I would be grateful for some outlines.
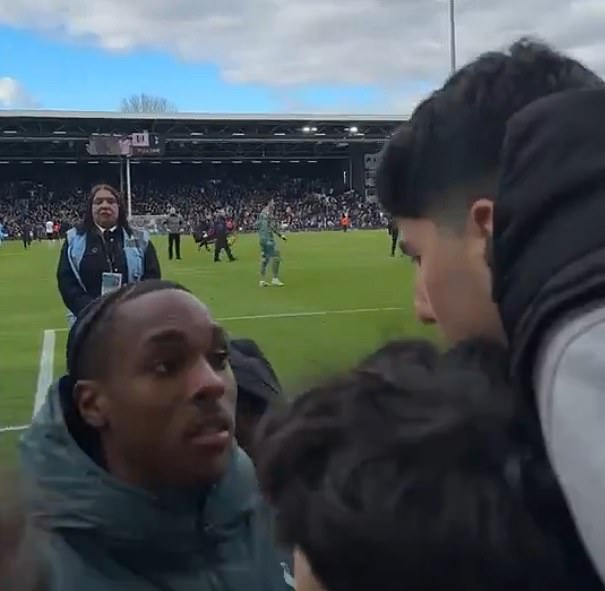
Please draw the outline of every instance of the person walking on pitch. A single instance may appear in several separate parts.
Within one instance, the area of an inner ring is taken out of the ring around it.
[[[164,227],[168,231],[169,245],[169,260],[173,260],[173,254],[176,253],[176,259],[181,261],[181,252],[180,248],[181,244],[181,235],[184,225],[184,221],[182,216],[178,214],[175,208],[171,207],[167,218],[164,223]]]
[[[395,219],[392,219],[389,224],[388,231],[391,238],[391,257],[394,257],[399,241],[399,228],[397,223]]]
[[[272,277],[271,285],[280,287],[284,285],[279,278],[279,273],[281,262],[281,256],[275,241],[276,235],[286,242],[286,237],[278,231],[273,215],[274,213],[274,200],[272,199],[260,214],[258,224],[259,242],[261,250],[261,268],[260,287],[266,287],[270,285],[266,280],[267,267],[272,263]]]
[[[27,249],[31,246],[33,238],[33,232],[30,224],[27,220],[21,223],[21,235],[23,243],[25,249]]]
[[[46,237],[49,245],[53,246],[52,245],[54,241],[54,223],[52,220],[48,220],[45,225]]]
[[[231,246],[228,239],[230,232],[224,212],[220,211],[218,214],[214,225],[214,229],[213,233],[215,241],[215,247],[214,262],[220,262],[220,256],[223,249],[226,253],[230,262],[233,262],[237,259],[232,255]]]

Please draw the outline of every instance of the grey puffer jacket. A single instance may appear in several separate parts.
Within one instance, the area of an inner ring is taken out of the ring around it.
[[[22,467],[32,486],[30,498],[32,510],[50,529],[54,588],[60,591],[159,591],[291,591],[293,584],[289,571],[289,557],[273,544],[270,514],[259,494],[253,468],[249,459],[239,448],[235,448],[229,470],[221,482],[210,490],[160,497],[122,484],[89,458],[71,436],[63,414],[59,391],[67,386],[64,381],[51,388],[47,400],[21,441]]]

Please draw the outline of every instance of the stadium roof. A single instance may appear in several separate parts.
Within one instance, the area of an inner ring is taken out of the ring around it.
[[[146,131],[157,136],[165,148],[158,160],[244,160],[249,159],[268,160],[288,158],[300,159],[347,158],[360,151],[375,153],[404,121],[401,116],[389,115],[283,114],[220,114],[172,113],[168,114],[37,110],[0,110],[0,152],[3,160],[28,162],[38,160],[87,160],[91,157],[87,148],[91,137],[98,135],[112,135],[122,137],[134,133]]]
[[[0,118],[76,119],[140,120],[167,121],[224,122],[252,122],[324,122],[329,123],[344,122],[348,123],[381,122],[401,122],[408,118],[402,115],[334,114],[321,113],[309,114],[302,113],[298,114],[274,114],[269,113],[265,114],[191,113],[133,113],[102,111],[25,110],[24,110],[0,110]]]

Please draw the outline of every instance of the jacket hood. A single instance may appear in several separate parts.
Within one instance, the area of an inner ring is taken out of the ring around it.
[[[29,483],[29,499],[34,513],[52,530],[94,531],[110,545],[155,547],[171,551],[186,551],[194,547],[199,548],[201,533],[220,535],[247,518],[261,503],[252,463],[245,453],[236,447],[226,474],[218,484],[206,490],[184,493],[177,492],[157,495],[121,483],[92,460],[74,440],[67,427],[59,395],[70,388],[69,379],[64,378],[51,387],[45,402],[21,440],[20,450],[23,469]]]
[[[513,354],[513,363],[519,375],[531,376],[531,363],[545,330],[564,315],[605,295],[605,266],[603,259],[605,240],[602,224],[605,214],[605,107],[605,88],[558,93],[536,101],[512,117],[508,124],[502,152],[500,184],[494,211],[493,262],[493,297],[498,306]]]
[[[229,344],[230,362],[239,390],[267,403],[277,402],[282,399],[282,388],[275,372],[269,361],[255,341],[248,339],[232,339]]]

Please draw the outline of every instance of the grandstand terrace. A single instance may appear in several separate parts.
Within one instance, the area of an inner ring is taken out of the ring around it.
[[[367,190],[367,154],[376,154],[402,121],[400,116],[299,115],[233,115],[176,113],[163,115],[102,112],[24,111],[0,111],[0,180],[32,179],[65,174],[64,166],[85,165],[97,166],[94,176],[106,176],[104,169],[121,165],[121,158],[92,156],[87,151],[92,134],[108,134],[122,136],[145,131],[158,135],[162,142],[162,155],[131,158],[131,164],[141,166],[139,170],[144,177],[155,176],[142,171],[159,165],[204,167],[200,174],[212,176],[212,169],[224,164],[261,166],[294,165],[307,169],[312,165],[319,169],[328,167],[341,169],[347,185],[362,194]]]

